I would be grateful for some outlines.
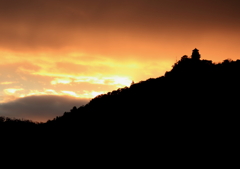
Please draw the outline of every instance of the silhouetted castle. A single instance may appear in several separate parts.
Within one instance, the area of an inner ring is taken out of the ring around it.
[[[199,50],[195,48],[192,52],[191,58],[194,60],[200,60],[200,57]]]

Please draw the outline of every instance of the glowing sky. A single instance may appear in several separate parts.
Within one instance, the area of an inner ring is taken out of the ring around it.
[[[26,118],[38,121],[45,121],[70,110],[74,106],[78,107],[87,102],[96,95],[117,89],[121,87],[129,86],[132,81],[137,82],[151,78],[162,76],[165,72],[170,70],[173,64],[184,55],[191,55],[192,49],[198,48],[203,59],[213,60],[213,62],[219,62],[225,59],[230,58],[234,60],[238,59],[238,48],[240,44],[240,1],[236,0],[115,0],[0,0],[0,115],[21,118]]]

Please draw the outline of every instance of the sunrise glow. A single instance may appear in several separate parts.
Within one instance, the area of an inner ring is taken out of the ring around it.
[[[219,62],[227,58],[238,59],[239,48],[239,5],[239,1],[209,1],[205,0],[193,2],[188,0],[158,1],[134,1],[130,0],[112,1],[99,0],[39,1],[34,0],[28,1],[22,0],[16,5],[12,5],[12,1],[5,1],[0,6],[1,15],[0,36],[0,116],[6,112],[11,112],[8,104],[23,103],[28,106],[29,100],[48,98],[52,101],[64,103],[63,98],[74,101],[83,99],[85,103],[100,94],[107,93],[120,88],[129,87],[134,80],[135,83],[152,78],[156,78],[164,75],[166,71],[170,71],[175,62],[185,55],[190,55],[193,48],[198,48],[201,54],[201,58]]]

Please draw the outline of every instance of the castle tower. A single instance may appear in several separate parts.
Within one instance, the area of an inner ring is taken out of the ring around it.
[[[192,52],[191,58],[194,60],[200,60],[200,57],[199,50],[195,48]]]

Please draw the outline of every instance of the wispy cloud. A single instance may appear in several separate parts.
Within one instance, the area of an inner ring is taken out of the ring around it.
[[[9,89],[4,89],[4,93],[10,95],[16,93],[16,92],[24,90],[25,89],[19,88],[7,88]]]
[[[73,81],[69,78],[56,78],[50,82],[52,83],[50,84],[55,85],[60,83],[64,84],[68,84],[72,82]]]
[[[1,85],[6,85],[15,83],[17,82],[4,81],[6,82],[0,82]]]

